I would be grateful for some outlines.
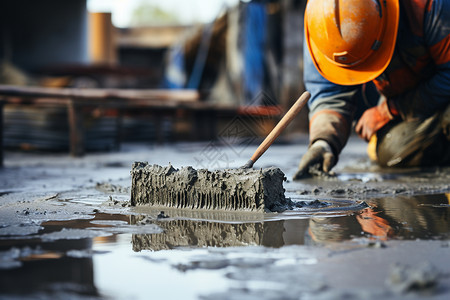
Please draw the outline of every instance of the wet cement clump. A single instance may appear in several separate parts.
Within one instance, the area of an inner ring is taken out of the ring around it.
[[[424,263],[414,266],[399,264],[398,263],[391,265],[389,278],[387,282],[393,291],[399,293],[422,292],[433,292],[438,283],[438,280],[441,275],[439,271],[434,266],[429,263],[424,262]]]
[[[102,192],[107,193],[127,194],[129,193],[129,187],[124,187],[119,185],[115,185],[110,183],[102,182],[103,183],[97,182],[96,185],[96,189]]]
[[[134,162],[131,172],[132,177],[131,200],[131,205],[146,205],[196,209],[215,209],[247,211],[281,211],[289,209],[290,201],[284,195],[283,183],[286,179],[285,174],[278,168],[273,167],[259,170],[245,169],[233,169],[210,171],[204,169],[196,170],[190,166],[175,170],[171,165],[164,167],[141,162]]]

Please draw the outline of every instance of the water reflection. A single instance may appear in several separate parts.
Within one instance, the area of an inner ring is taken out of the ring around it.
[[[43,228],[38,235],[22,239],[0,239],[0,298],[6,294],[26,297],[33,295],[37,298],[48,298],[85,297],[100,296],[94,281],[93,245],[97,243],[116,243],[117,235],[91,238],[78,238],[69,236],[65,239],[61,239],[50,241],[44,241],[40,237],[50,233],[57,232],[69,228],[85,229],[90,228],[94,230],[100,228],[111,227],[111,221],[118,222],[129,223],[129,217],[124,215],[115,215],[98,213],[91,219],[85,219],[58,221],[50,221],[42,223]]]
[[[72,257],[64,255],[66,251],[72,251],[75,249],[92,249],[92,239],[80,239],[82,240],[63,241],[35,244],[31,241],[21,250],[28,249],[29,255],[20,258],[20,267],[16,268],[12,268],[0,269],[0,288],[1,294],[17,294],[22,295],[39,293],[43,298],[46,295],[55,295],[69,293],[73,295],[94,296],[98,296],[98,292],[95,286],[94,281],[93,261],[91,257]],[[16,248],[11,248],[9,255],[19,255],[13,253]]]
[[[149,250],[158,251],[156,250],[172,249],[178,247],[224,247],[237,246],[260,245],[275,247],[279,247],[283,245],[283,234],[284,230],[283,221],[273,222],[245,223],[231,224],[233,223],[221,223],[205,221],[179,220],[161,221],[157,224],[164,229],[164,234],[134,234],[132,237],[133,251]],[[132,216],[132,223],[138,222],[140,218]]]
[[[449,218],[450,210],[448,199],[444,193],[439,195],[409,196],[398,196],[372,199],[368,202],[370,207],[357,212],[337,217],[311,216],[301,219],[284,219],[273,221],[242,223],[222,223],[210,221],[179,220],[161,221],[157,224],[164,229],[164,234],[136,234],[132,236],[133,251],[173,249],[177,247],[205,247],[209,246],[218,247],[257,245],[272,247],[279,247],[292,244],[327,243],[345,241],[360,237],[382,240],[395,239],[448,239],[450,224]],[[139,223],[139,217],[132,217],[131,223]]]
[[[415,239],[447,239],[450,237],[449,233],[450,225],[450,217],[449,194],[439,194],[435,195],[427,195],[411,197],[405,196],[401,196],[393,198],[384,198],[375,200],[380,206],[373,209],[377,212],[379,217],[385,219],[388,224],[392,227],[392,237],[396,238]]]
[[[370,207],[353,216],[337,218],[311,218],[308,233],[311,237],[313,241],[322,243],[343,241],[363,235],[371,238],[383,240],[394,239],[449,239],[450,217],[450,209],[448,196],[445,194],[436,194],[438,195],[406,196],[401,196],[372,199],[368,202]]]
[[[54,240],[46,242],[37,235],[33,238],[23,239],[0,239],[0,297],[13,294],[18,295],[30,294],[44,298],[57,295],[84,296],[104,296],[104,292],[123,288],[123,283],[134,274],[142,262],[132,257],[146,254],[142,250],[160,250],[181,247],[197,248],[260,245],[270,247],[278,247],[294,244],[317,244],[347,241],[354,238],[363,237],[380,240],[399,239],[437,239],[444,240],[450,238],[450,206],[448,194],[420,196],[399,196],[388,198],[378,198],[367,201],[370,207],[356,212],[352,211],[337,215],[331,215],[311,213],[298,215],[295,219],[290,215],[279,214],[276,218],[262,218],[254,216],[242,222],[227,218],[228,222],[209,219],[184,219],[180,217],[161,219],[147,215],[114,215],[97,213],[91,220],[53,221],[42,224],[44,228],[39,234],[43,235],[67,228],[80,228],[98,232],[99,229],[120,227],[125,225],[141,228],[142,218],[147,218],[163,229],[163,233],[147,234],[112,234],[93,238],[69,239]],[[148,280],[148,276],[161,277],[162,271],[169,278],[175,276],[169,266],[161,266],[159,273],[149,268],[141,268],[141,272],[147,272],[141,281]],[[117,280],[116,269],[127,268],[128,273],[123,273],[119,283],[113,285],[111,280]],[[125,291],[132,291],[128,282]],[[9,266],[1,263],[10,262]]]

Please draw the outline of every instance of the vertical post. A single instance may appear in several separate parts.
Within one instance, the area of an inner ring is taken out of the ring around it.
[[[111,13],[98,12],[94,13],[89,13],[89,32],[88,36],[89,40],[89,51],[90,59],[92,63],[113,65],[117,62],[117,58],[115,29],[112,23]]]
[[[3,142],[4,128],[4,122],[3,118],[4,114],[4,103],[1,98],[0,101],[0,168],[3,168],[4,164],[4,146]]]
[[[122,143],[122,139],[123,117],[123,109],[124,108],[120,107],[117,109],[116,126],[115,145],[115,150],[118,151],[119,151]]]
[[[70,152],[72,156],[76,157],[80,157],[84,155],[85,149],[83,118],[82,110],[80,105],[76,103],[75,99],[70,99],[68,105],[69,128],[70,134]]]

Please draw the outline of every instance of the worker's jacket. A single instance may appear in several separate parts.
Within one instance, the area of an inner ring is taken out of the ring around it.
[[[392,100],[400,115],[404,119],[429,116],[442,109],[450,103],[450,0],[400,0],[400,16],[398,34],[393,58],[385,71],[373,81],[379,93]],[[330,82],[321,76],[316,69],[305,43],[304,52],[304,73],[305,87],[312,95],[309,102],[310,114],[310,135],[311,143],[319,139],[323,139],[329,142],[336,154],[340,152],[348,138],[357,106],[364,97],[358,97],[364,94],[364,89],[371,85],[341,86]]]

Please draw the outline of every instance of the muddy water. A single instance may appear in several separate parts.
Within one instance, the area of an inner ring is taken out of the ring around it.
[[[90,219],[44,222],[39,233],[23,237],[0,236],[0,296],[59,298],[113,298],[148,299],[150,289],[152,297],[180,298],[191,299],[230,288],[230,282],[223,279],[223,267],[235,264],[265,265],[277,260],[269,255],[256,256],[251,259],[242,257],[236,262],[229,259],[218,258],[205,247],[220,247],[257,246],[277,248],[288,245],[326,245],[351,241],[370,243],[398,240],[433,240],[448,241],[450,237],[450,210],[449,193],[421,196],[403,196],[376,198],[363,201],[352,201],[329,199],[314,201],[295,199],[300,205],[294,210],[278,214],[246,214],[191,212],[172,210],[160,211],[137,208],[129,214],[117,214],[93,213]],[[314,264],[314,258],[295,258],[301,264]],[[197,262],[196,257],[207,253],[208,260]],[[177,282],[177,289],[173,288],[170,282]],[[185,272],[192,269],[200,268],[194,272]],[[191,251],[179,251],[188,247]],[[204,270],[218,270],[212,273]]]

